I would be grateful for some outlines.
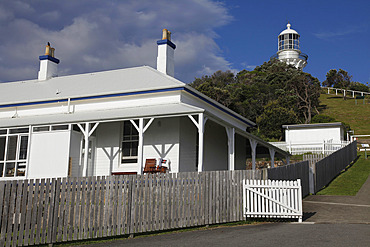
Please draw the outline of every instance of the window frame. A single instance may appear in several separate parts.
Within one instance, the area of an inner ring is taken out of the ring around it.
[[[284,34],[279,36],[278,41],[278,50],[280,51],[290,49],[299,50],[300,48],[300,40],[299,42],[300,35],[298,34],[294,34],[288,33],[290,34]]]
[[[121,136],[121,154],[120,165],[130,164],[137,163],[138,161],[138,153],[139,143],[138,145],[139,139],[139,134],[137,130],[130,120],[124,120],[122,124],[121,131],[122,129]],[[129,155],[125,155],[125,150],[124,143],[129,143],[131,144],[129,148]],[[129,124],[130,125],[130,129],[129,134],[125,133],[125,124]],[[134,144],[137,143],[136,150],[136,155],[133,155],[133,154],[135,150]],[[137,124],[139,123],[134,120]]]
[[[2,130],[6,130],[6,132],[0,135],[1,138],[5,138],[5,143],[3,152],[4,156],[2,160],[0,160],[0,166],[2,170],[0,172],[0,178],[14,178],[12,177],[26,178],[27,174],[28,158],[29,151],[30,133],[30,127],[19,127],[21,128],[16,128],[0,129]],[[9,157],[9,139],[16,137],[15,152],[15,157]],[[22,139],[26,137],[25,144],[25,150],[22,147]],[[25,151],[24,157],[26,158],[21,158],[21,153]],[[15,170],[11,173],[7,172],[10,170]],[[6,175],[9,174],[9,176]]]

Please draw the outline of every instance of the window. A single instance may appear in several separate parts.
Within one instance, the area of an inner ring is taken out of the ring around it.
[[[41,132],[52,131],[65,130],[69,130],[69,125],[48,125],[46,126],[37,126],[33,127],[33,132]]]
[[[6,141],[6,137],[2,137],[1,135],[0,140],[0,162],[5,160],[5,149]]]
[[[295,49],[299,50],[299,35],[297,34],[286,34],[279,36],[279,50],[290,49]]]
[[[133,124],[129,121],[124,121],[123,129],[122,148],[122,158],[121,162],[122,164],[127,163],[137,163],[138,147],[138,143],[139,137],[138,132]]]
[[[29,128],[15,128],[13,129],[9,129],[9,133],[12,134],[25,133],[29,133]]]
[[[36,126],[38,127],[33,127],[33,132],[40,132],[49,131],[50,130],[50,126]]]
[[[55,125],[51,126],[51,129],[54,130],[68,130],[69,128],[69,126],[67,125]]]
[[[26,167],[27,161],[28,143],[29,133],[29,128],[13,128],[15,129],[10,129],[0,132],[0,177],[6,177],[25,176]]]

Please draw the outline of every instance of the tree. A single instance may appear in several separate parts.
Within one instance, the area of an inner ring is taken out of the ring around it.
[[[273,59],[257,67],[252,71],[243,70],[235,75],[229,71],[224,72],[218,71],[210,76],[204,76],[200,78],[196,78],[190,85],[201,92],[245,117],[257,123],[259,127],[258,134],[267,138],[278,139],[283,139],[283,133],[281,125],[286,124],[309,123],[319,103],[320,82],[309,74],[301,71],[276,59]]]
[[[212,76],[202,76],[202,78],[196,78],[193,83],[189,84],[191,86],[203,93],[209,97],[226,106],[230,108],[232,101],[230,93],[229,85],[235,83],[235,77],[233,73],[229,71],[224,72],[220,71],[216,71]]]
[[[336,122],[336,119],[330,116],[322,114],[319,114],[315,115],[312,119],[312,123],[325,123]]]
[[[281,106],[280,102],[277,100],[269,102],[264,108],[264,112],[257,118],[258,131],[261,136],[270,139],[275,139],[281,141],[283,137],[284,133],[283,128],[282,130],[282,125],[287,124],[293,124],[297,123],[298,119],[296,113],[291,109],[286,108]]]
[[[237,83],[243,89],[233,95],[238,95],[237,99],[237,106],[242,106],[242,110],[246,113],[246,117],[256,122],[258,116],[262,114],[264,110],[263,107],[271,101],[279,99],[281,97],[289,98],[289,102],[284,102],[286,103],[284,107],[295,108],[295,102],[291,93],[287,87],[294,74],[298,72],[298,70],[278,60],[274,59],[256,67],[253,71],[248,71],[244,70],[239,72],[236,76]]]
[[[340,68],[338,72],[336,69],[331,69],[326,75],[326,79],[323,83],[323,86],[338,88],[343,89],[344,91],[343,98],[345,101],[346,97],[346,90],[348,90],[352,80],[352,76],[348,74],[348,72],[344,70],[341,69]]]
[[[363,92],[369,92],[370,90],[370,88],[366,85],[359,82],[351,82],[349,88],[351,90]]]
[[[319,104],[320,90],[320,83],[318,79],[307,73],[301,72],[295,76],[291,81],[288,86],[293,90],[297,99],[296,103],[299,111],[303,116],[306,124],[311,122],[314,109],[318,113],[317,108]]]

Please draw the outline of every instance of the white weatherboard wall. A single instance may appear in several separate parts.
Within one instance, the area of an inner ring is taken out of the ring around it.
[[[82,139],[83,137],[81,133],[76,131],[71,131],[70,153],[70,157],[72,162],[72,167],[71,176],[74,177],[81,177],[82,175],[82,171],[81,152]]]
[[[120,145],[122,130],[122,122],[114,122],[110,123],[101,123],[95,131],[96,141],[96,151],[95,158],[94,175],[96,176],[111,175],[111,172],[119,172],[123,171],[120,162],[121,155],[120,150]],[[130,165],[135,169],[137,165]],[[126,166],[130,166],[129,164],[125,164]]]
[[[343,139],[342,137],[343,135],[340,127],[332,127],[330,128],[310,128],[302,129],[304,128],[294,129],[289,129],[285,130],[286,140],[287,143],[295,144],[299,144],[306,143],[304,144],[315,143],[321,143],[324,141],[333,140],[334,143],[340,143]]]
[[[29,163],[28,178],[39,178],[62,177],[66,177],[68,174],[69,154],[70,146],[70,131],[57,131],[53,132],[47,132],[33,133],[31,138],[30,157]]]
[[[235,170],[245,170],[246,168],[247,151],[247,147],[246,142],[249,141],[249,140],[237,134],[235,136]]]
[[[145,166],[145,160],[148,159],[157,158],[170,159],[170,172],[179,172],[179,138],[180,117],[172,117],[170,118],[161,118],[155,119],[147,130],[144,134],[144,139],[143,166]]]
[[[137,172],[137,163],[127,164],[121,164],[121,147],[123,122],[101,123],[95,132],[96,140],[96,150],[94,171],[94,175],[98,176],[105,175],[109,175],[113,172]],[[179,157],[179,117],[172,118],[161,118],[155,119],[144,134],[143,160],[144,164],[146,159],[159,158],[170,159],[171,163],[171,172],[178,172]]]
[[[210,120],[208,120],[205,125],[204,144],[204,162],[203,169],[204,171],[219,170],[228,170],[228,145],[227,136],[225,127],[221,126]]]
[[[193,172],[197,171],[197,152],[198,130],[194,124],[189,118],[190,117],[184,116],[186,117],[181,117],[180,122],[180,159],[179,157],[181,166],[180,167],[179,172]]]

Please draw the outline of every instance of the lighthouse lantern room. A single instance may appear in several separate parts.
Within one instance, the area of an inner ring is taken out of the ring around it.
[[[295,30],[291,29],[291,23],[287,23],[287,28],[279,34],[278,39],[278,52],[274,57],[285,63],[292,65],[298,69],[303,69],[307,65],[308,55],[301,53],[300,48],[300,36]]]

